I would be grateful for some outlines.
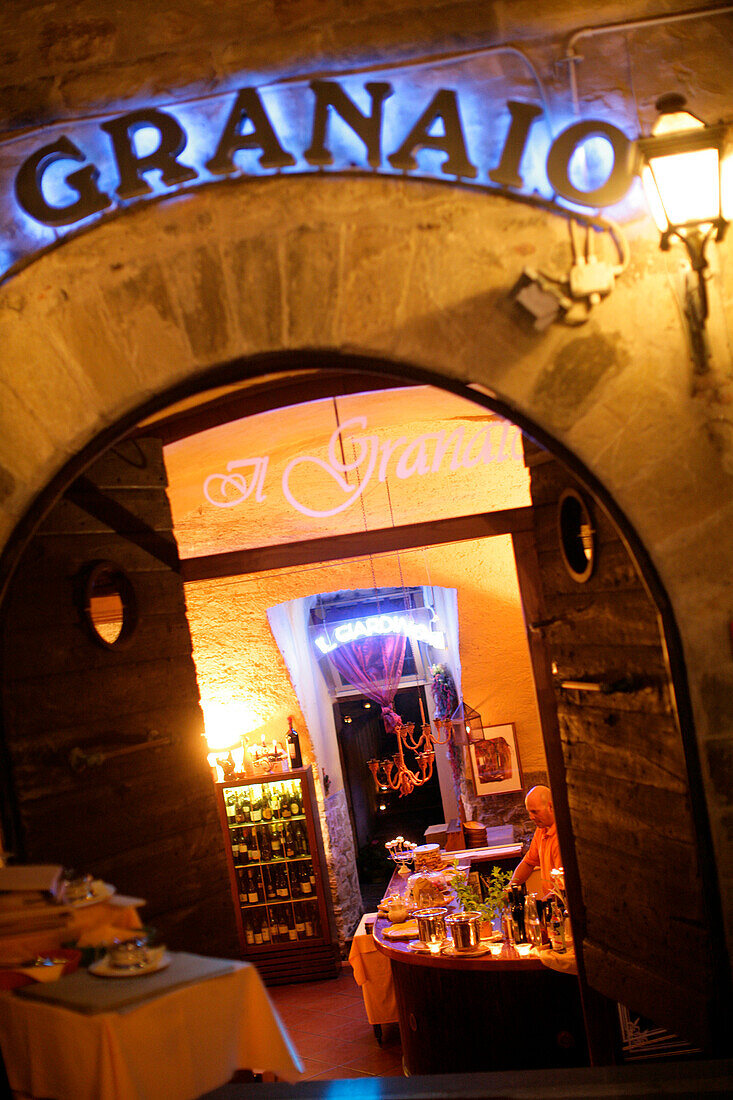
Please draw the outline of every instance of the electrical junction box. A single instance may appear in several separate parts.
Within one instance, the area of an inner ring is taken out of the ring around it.
[[[606,262],[590,260],[577,262],[571,268],[569,278],[569,287],[571,296],[576,299],[590,297],[595,295],[602,296],[609,294],[614,288],[614,273],[612,265]]]

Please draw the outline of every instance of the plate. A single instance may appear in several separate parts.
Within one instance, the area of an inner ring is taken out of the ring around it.
[[[70,901],[63,903],[74,910],[96,904],[102,901],[107,900],[115,894],[117,888],[112,885],[105,883],[100,880],[95,880],[92,884],[92,896],[76,901]]]
[[[445,943],[441,950],[441,954],[456,958],[464,958],[468,959],[478,957],[486,954],[490,952],[490,948],[486,945],[480,945],[476,948],[470,951],[460,952],[456,951],[454,945],[450,943]]]
[[[382,936],[387,939],[413,939],[418,937],[417,921],[410,921],[400,924],[395,924],[388,928],[385,928],[382,932]]]
[[[167,967],[171,961],[171,956],[164,952],[144,966],[133,968],[121,968],[112,966],[108,955],[89,965],[88,970],[97,976],[115,978],[132,978],[154,973]]]

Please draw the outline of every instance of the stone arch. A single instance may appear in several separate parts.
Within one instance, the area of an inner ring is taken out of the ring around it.
[[[711,536],[725,531],[728,502],[715,453],[688,390],[685,346],[672,301],[660,290],[666,278],[655,240],[640,233],[630,274],[581,329],[554,327],[539,335],[517,323],[508,293],[524,265],[567,267],[569,247],[565,222],[529,205],[417,181],[326,177],[286,178],[223,183],[129,211],[41,256],[0,290],[4,432],[0,455],[0,536],[14,555],[13,531],[32,527],[45,489],[84,448],[99,449],[145,410],[228,377],[218,366],[266,379],[275,355],[351,353],[411,375],[460,389],[470,386],[579,460],[620,516],[628,516],[669,594],[692,665],[704,651],[705,623],[689,604],[690,591],[675,562],[680,501],[690,508],[691,524],[683,548],[710,600],[730,555],[729,538],[720,537],[713,556],[707,554]],[[692,687],[702,739],[709,731],[700,670]],[[723,827],[723,806],[715,835],[719,859],[731,858]],[[687,437],[686,462],[680,470],[673,423]],[[717,810],[715,778],[704,766],[710,810]],[[639,437],[649,442],[644,468],[639,467]]]

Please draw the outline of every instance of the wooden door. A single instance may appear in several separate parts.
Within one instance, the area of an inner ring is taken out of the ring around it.
[[[9,779],[5,817],[11,846],[24,862],[58,862],[114,884],[119,891],[147,899],[142,918],[156,927],[170,946],[216,954],[236,953],[237,941],[213,786],[207,762],[199,697],[160,442],[152,439],[126,442],[102,456],[51,510],[25,552],[2,610],[2,720]],[[81,611],[81,585],[92,563],[106,559],[125,569],[137,604],[137,626],[123,645],[108,647],[98,643],[85,625]]]
[[[563,858],[575,883],[574,925],[582,943],[582,961],[588,986],[713,1054],[730,1053],[728,964],[720,931],[719,902],[693,750],[683,742],[657,609],[630,554],[609,517],[551,456],[527,441],[535,532],[514,538],[530,641],[539,639],[548,663],[543,671],[534,645],[535,668]],[[589,580],[575,581],[563,562],[558,531],[558,503],[566,488],[575,488],[589,505],[595,530],[596,562]],[[526,565],[527,555],[535,555],[540,587],[533,586]]]

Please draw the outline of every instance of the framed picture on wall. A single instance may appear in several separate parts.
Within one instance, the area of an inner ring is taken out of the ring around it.
[[[468,747],[471,763],[473,780],[476,794],[480,796],[518,791],[522,789],[523,784],[514,723],[508,723],[501,725],[485,728],[483,740],[471,742]]]

